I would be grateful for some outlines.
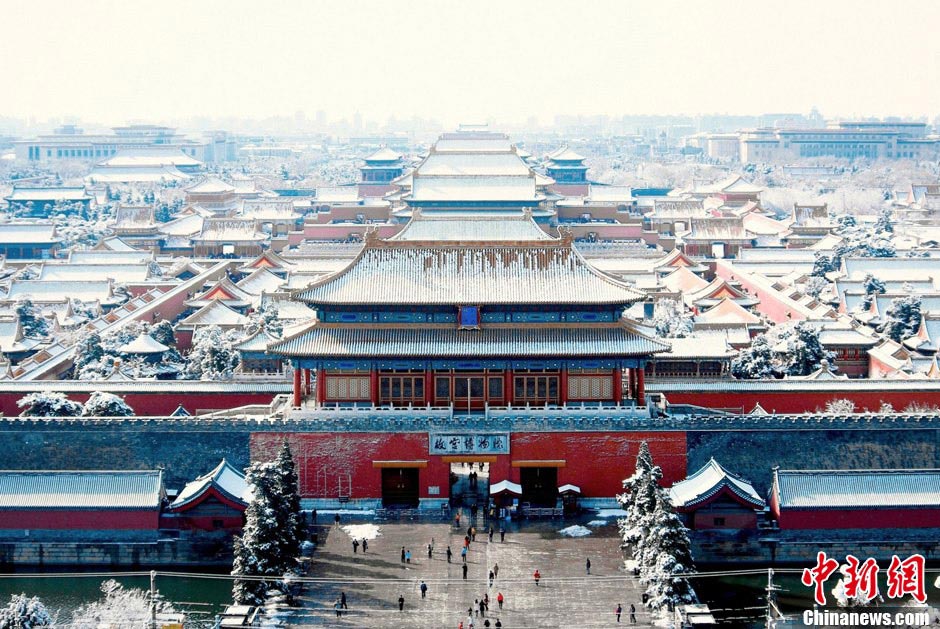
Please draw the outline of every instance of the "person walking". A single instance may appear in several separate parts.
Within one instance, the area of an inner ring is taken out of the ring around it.
[[[499,609],[502,610],[504,601],[504,597],[502,593],[498,591],[497,597],[497,601]]]
[[[336,615],[337,618],[341,617],[342,613],[342,608],[339,599],[337,599],[334,603],[334,607]]]
[[[630,609],[630,620],[631,624],[636,624],[637,620],[636,617],[636,610],[635,605],[631,602]]]
[[[468,566],[465,562],[462,567],[463,577],[464,580],[468,579],[467,578]]]
[[[621,623],[622,606],[618,602],[618,604],[615,610],[616,619],[617,623]]]
[[[464,547],[469,550],[470,545],[471,541],[469,534],[464,538]]]
[[[366,538],[363,538],[362,543],[362,549],[365,554],[366,552],[368,547],[368,543]]]
[[[470,535],[471,541],[475,541],[476,531],[475,527],[471,526],[470,531]]]
[[[336,513],[334,517],[334,526],[338,527],[340,523],[341,519],[341,518],[340,514]]]
[[[541,576],[540,572],[537,568],[533,574],[533,575],[536,587],[537,585],[538,587]]]
[[[429,559],[431,559],[433,554],[433,548],[432,544],[429,543],[427,546],[428,556]]]
[[[455,516],[455,528],[460,528],[460,523],[461,515],[459,509]]]
[[[483,624],[484,628],[488,628],[492,625],[491,624],[489,619],[485,619]]]
[[[492,525],[490,525],[488,531],[488,540],[489,542],[493,542],[494,533],[494,529]]]
[[[450,563],[452,562],[452,554],[453,554],[450,546],[448,545],[446,550],[446,554],[447,562]]]
[[[489,573],[489,587],[492,587],[494,582],[495,576],[494,570],[490,570]]]
[[[401,562],[404,563],[405,563],[406,555],[406,551],[404,545],[401,549]]]
[[[485,617],[486,609],[486,603],[482,600],[480,600],[478,605],[479,609],[479,613],[481,617]]]
[[[494,627],[497,629],[501,629],[502,625],[502,624],[499,618],[497,618]]]
[[[498,576],[499,568],[498,563],[495,563],[493,567],[494,578],[498,578]]]
[[[352,541],[352,546],[355,554],[357,553],[359,545],[359,541],[358,540],[354,538]]]
[[[406,563],[410,563],[411,561],[411,553],[410,549],[406,551],[405,555],[405,559]]]
[[[587,558],[586,561],[586,574],[590,576],[591,566],[591,562],[589,558]]]
[[[499,532],[500,534],[500,543],[504,542],[505,538],[505,530],[501,524]]]
[[[475,599],[472,608],[471,608],[476,616],[479,617],[481,608],[479,599]]]
[[[400,612],[403,611],[404,606],[405,602],[403,595],[400,595],[398,600],[398,604]]]
[[[348,610],[347,599],[347,597],[344,591],[342,591],[340,599],[341,607]]]
[[[428,588],[427,584],[423,581],[422,580],[420,584],[421,598],[425,599]]]
[[[467,548],[468,547],[464,546],[461,551],[461,555],[463,563],[466,564],[467,562]]]

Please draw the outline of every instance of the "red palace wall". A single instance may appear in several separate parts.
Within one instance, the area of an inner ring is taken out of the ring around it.
[[[855,403],[857,412],[861,412],[865,409],[876,411],[880,408],[882,401],[890,403],[896,410],[901,411],[914,401],[927,405],[940,405],[940,390],[910,390],[876,391],[867,390],[819,391],[796,390],[780,391],[769,390],[714,392],[682,391],[669,391],[667,382],[657,382],[654,391],[663,393],[670,404],[687,404],[746,413],[751,411],[758,402],[767,412],[788,413],[813,412],[824,409],[828,401],[843,399],[850,399]]]
[[[0,510],[0,529],[61,529],[84,530],[157,530],[159,523],[159,509],[148,510]]]
[[[857,510],[827,509],[806,510],[784,509],[778,519],[781,529],[862,529],[933,528],[940,527],[940,509],[873,509]]]
[[[157,393],[136,393],[120,394],[137,415],[146,416],[170,415],[181,403],[190,413],[195,413],[197,409],[210,410],[228,409],[251,404],[270,404],[275,394],[270,393],[252,393],[248,392],[228,393],[188,393],[183,389],[177,392]],[[22,410],[16,405],[17,401],[28,394],[23,392],[0,392],[0,414],[7,416],[18,416]],[[84,403],[90,395],[86,393],[68,393],[67,397],[73,401]],[[102,390],[107,390],[107,386],[103,386]]]
[[[450,466],[441,455],[428,455],[429,433],[305,433],[301,434],[253,433],[250,439],[252,461],[273,459],[285,437],[290,444],[297,464],[302,496],[309,498],[336,498],[339,494],[339,484],[348,474],[352,485],[351,498],[381,498],[381,470],[373,465],[373,461],[427,462],[419,474],[420,498],[447,498]],[[648,441],[655,463],[663,468],[664,484],[671,484],[686,477],[686,437],[684,432],[652,432],[606,433],[600,432],[512,433],[510,439],[510,455],[496,455],[496,461],[490,465],[490,477],[493,482],[507,479],[516,482],[520,481],[520,468],[512,465],[513,461],[564,461],[564,466],[558,469],[558,485],[570,483],[581,487],[584,497],[610,497],[622,492],[622,481],[632,473],[640,442]],[[428,494],[428,486],[440,487],[440,495]]]

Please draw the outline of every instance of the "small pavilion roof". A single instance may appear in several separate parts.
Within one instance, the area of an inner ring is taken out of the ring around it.
[[[214,194],[231,193],[235,192],[235,187],[214,176],[209,176],[204,179],[189,186],[183,189],[188,193],[205,194]]]
[[[754,509],[762,509],[767,505],[749,482],[725,470],[715,459],[711,458],[705,465],[696,472],[685,479],[673,485],[669,490],[669,496],[672,503],[676,508],[689,509],[707,502],[726,490],[739,502]]]
[[[383,147],[374,152],[366,157],[365,158],[365,162],[394,162],[403,158],[402,154],[390,148],[383,146]]]
[[[685,266],[679,266],[671,273],[662,279],[662,284],[672,291],[687,294],[694,293],[709,286],[709,282],[691,271]]]
[[[117,349],[121,353],[146,355],[153,354],[157,354],[169,351],[169,347],[157,341],[151,336],[147,334],[142,334],[133,340]]]
[[[756,315],[747,310],[732,299],[724,296],[716,305],[698,315],[695,319],[708,323],[741,323],[757,325],[761,323],[761,319]]]
[[[272,273],[266,267],[261,267],[256,269],[249,275],[238,282],[236,286],[244,291],[253,295],[259,295],[265,292],[274,292],[287,282],[284,279]]]
[[[227,276],[223,276],[210,287],[186,302],[186,304],[192,307],[201,307],[212,301],[221,301],[230,306],[241,307],[247,306],[253,302],[256,296],[244,289],[233,283]]]
[[[519,484],[506,480],[502,480],[489,486],[490,495],[496,495],[502,493],[510,493],[522,496],[522,488]]]
[[[239,327],[248,323],[249,319],[245,316],[230,308],[220,301],[216,300],[211,300],[208,304],[179,322],[178,326],[194,328],[194,327],[215,325],[226,328],[231,327]]]
[[[584,156],[579,154],[573,150],[567,145],[566,145],[547,155],[548,159],[555,162],[582,162],[587,158]]]
[[[247,506],[251,496],[251,489],[245,478],[245,475],[223,459],[213,470],[187,484],[169,507],[171,511],[183,510],[188,506],[198,501],[213,489],[229,500],[241,506]]]

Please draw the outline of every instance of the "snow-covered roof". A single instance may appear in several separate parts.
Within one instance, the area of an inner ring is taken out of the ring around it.
[[[194,193],[199,194],[216,194],[231,193],[235,192],[235,187],[214,176],[208,176],[202,180],[185,188],[186,193],[190,194]]]
[[[292,356],[331,357],[408,357],[431,356],[443,358],[482,356],[569,356],[594,357],[648,355],[668,349],[666,344],[645,336],[624,322],[609,324],[584,324],[574,327],[557,324],[528,324],[524,327],[490,324],[479,330],[460,330],[451,325],[422,324],[405,327],[366,326],[362,324],[342,325],[316,322],[299,332],[269,346],[271,352]]]
[[[147,355],[161,353],[168,351],[169,347],[157,341],[151,336],[147,334],[142,334],[134,340],[121,346],[118,351],[122,353]]]
[[[757,324],[761,323],[760,318],[744,308],[733,300],[727,297],[723,297],[716,305],[696,316],[696,320],[708,323],[734,323]]]
[[[198,499],[211,489],[215,489],[228,499],[246,506],[251,499],[251,489],[245,478],[244,474],[223,459],[213,470],[189,483],[184,488],[170,505],[170,510],[179,510]]]
[[[354,203],[358,204],[360,200],[358,187],[352,186],[340,186],[330,187],[326,186],[316,188],[316,204],[344,203]]]
[[[61,238],[57,236],[55,226],[50,223],[5,223],[0,226],[0,244],[8,245],[25,244],[51,244],[61,242]]]
[[[272,273],[266,267],[260,267],[250,274],[235,284],[244,291],[253,295],[259,295],[263,292],[273,292],[285,284],[286,280]]]
[[[358,258],[343,271],[318,281],[296,294],[295,298],[314,304],[430,304],[591,303],[628,304],[642,299],[643,295],[631,287],[591,267],[569,242],[550,241],[511,246],[495,244],[416,246],[400,241],[367,242]]]
[[[566,145],[551,153],[547,156],[549,160],[557,162],[582,162],[587,158],[579,154]]]
[[[557,488],[559,494],[569,493],[581,494],[581,488],[575,485],[571,484],[565,484]]]
[[[696,292],[708,286],[709,282],[691,271],[685,266],[679,266],[676,270],[665,276],[662,280],[663,285],[673,292],[678,292],[683,294]]]
[[[268,239],[266,235],[258,231],[255,220],[244,220],[228,218],[205,219],[201,233],[191,239],[196,242],[216,242],[257,241]]]
[[[678,508],[689,508],[705,502],[726,488],[735,496],[755,509],[762,509],[766,504],[750,483],[732,474],[723,468],[715,459],[711,458],[705,465],[696,472],[685,479],[673,485],[669,490],[669,497],[672,504]]]
[[[365,162],[392,162],[400,160],[403,157],[402,154],[387,147],[383,146],[383,147],[374,152],[366,157],[365,158]]]
[[[865,509],[899,507],[940,507],[940,469],[909,469],[901,470],[880,469],[876,470],[774,470],[774,488],[781,508],[803,509],[810,508],[850,508]]]
[[[494,495],[506,492],[522,496],[522,488],[519,484],[506,480],[495,483],[491,484],[489,488],[490,495]]]
[[[35,302],[60,302],[67,298],[79,299],[83,302],[93,302],[110,303],[112,296],[112,283],[107,280],[82,281],[76,280],[12,280],[7,295],[5,299],[13,301],[22,298],[27,298]]]
[[[694,191],[697,194],[716,194],[723,193],[746,194],[755,194],[763,192],[763,188],[752,184],[743,179],[740,175],[732,175],[724,179],[712,184],[704,185],[696,187]]]
[[[199,310],[183,319],[179,322],[178,326],[187,327],[207,326],[214,325],[222,327],[238,327],[243,326],[248,323],[249,319],[245,316],[227,306],[219,300],[213,300]]]
[[[0,471],[0,510],[33,509],[159,509],[163,496],[163,470],[149,471]]]
[[[120,252],[139,251],[130,245],[119,237],[114,236],[105,238],[97,243],[93,251],[100,252]]]
[[[735,355],[736,351],[729,344],[728,332],[724,330],[696,330],[691,334],[681,338],[668,338],[670,349],[658,358],[665,360],[674,359],[704,359],[708,358],[717,359],[726,359]]]
[[[42,265],[37,281],[102,281],[113,280],[118,283],[143,283],[150,277],[150,268],[148,264],[54,264],[46,263]]]
[[[181,167],[201,167],[204,163],[184,153],[180,149],[173,147],[162,148],[158,147],[148,147],[146,148],[128,148],[120,150],[114,155],[100,162],[99,165],[113,167],[132,167],[136,168],[168,166]]]
[[[438,140],[434,145],[432,151],[440,153],[447,152],[471,152],[475,153],[488,152],[512,152],[513,148],[508,137],[501,134],[494,134],[489,137],[470,137],[466,138],[456,137],[458,134],[450,134],[446,137]]]
[[[478,154],[474,153],[433,153],[417,167],[418,178],[428,176],[466,177],[471,176],[515,176],[528,177],[532,169],[515,153]]]
[[[506,216],[483,217],[479,215],[466,215],[454,213],[415,212],[410,222],[398,233],[388,239],[395,241],[455,241],[466,242],[481,241],[486,242],[513,241],[555,240],[535,223],[530,216],[521,212]]]
[[[148,263],[154,259],[152,251],[142,251],[130,248],[126,250],[95,250],[71,251],[68,256],[69,265],[135,265]]]
[[[299,215],[294,206],[293,200],[289,198],[263,198],[259,199],[245,199],[242,204],[242,208],[238,216],[244,218],[248,218],[259,221],[288,221],[296,219]]]
[[[520,202],[524,201],[537,202],[540,198],[536,191],[535,181],[533,177],[499,176],[482,177],[440,177],[436,176],[418,177],[413,178],[412,191],[408,197],[409,201],[426,202],[448,202],[459,201],[490,202],[505,201]]]
[[[87,201],[92,200],[91,196],[87,194],[83,186],[71,187],[22,187],[14,186],[11,194],[4,198],[10,202],[25,203],[31,201],[60,201],[64,202]]]
[[[278,339],[272,336],[262,329],[259,330],[235,346],[236,350],[244,352],[262,352],[266,351],[269,345]]]
[[[189,214],[159,225],[157,230],[162,233],[173,236],[190,236],[199,233],[203,228],[205,218],[197,214]]]
[[[115,183],[151,183],[175,181],[179,182],[188,180],[192,177],[172,166],[140,166],[136,167],[128,166],[96,166],[85,178],[85,182],[92,182],[96,184]]]

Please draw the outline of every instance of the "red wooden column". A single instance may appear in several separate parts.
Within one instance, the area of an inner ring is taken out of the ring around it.
[[[560,371],[560,377],[559,390],[560,396],[559,403],[564,406],[568,400],[568,371],[567,367],[562,367]]]
[[[293,406],[298,409],[301,405],[302,397],[301,367],[295,366],[293,374]]]
[[[510,405],[514,402],[513,395],[513,372],[511,367],[504,372],[504,399],[506,405]]]
[[[637,380],[636,384],[637,390],[637,404],[640,406],[645,406],[645,391],[644,374],[645,370],[642,367],[637,370],[636,378]]]
[[[378,373],[376,369],[370,369],[370,398],[373,406],[378,406],[380,402]]]
[[[618,404],[622,403],[623,397],[623,384],[622,380],[623,372],[622,368],[618,366],[618,367],[614,369],[613,376],[613,396],[614,402]]]
[[[304,381],[304,387],[303,389],[304,395],[309,395],[311,392],[311,371],[308,367],[303,369]]]
[[[323,405],[326,400],[326,375],[325,371],[322,367],[317,370],[316,387],[316,398],[318,405]]]
[[[425,372],[424,397],[425,405],[428,406],[433,404],[434,396],[434,383],[433,374],[430,369],[426,369]]]

